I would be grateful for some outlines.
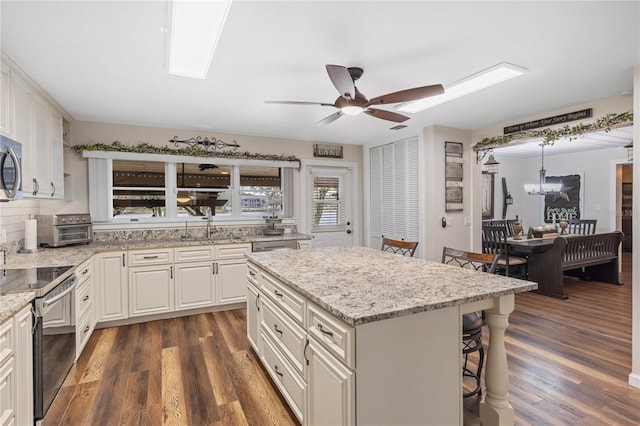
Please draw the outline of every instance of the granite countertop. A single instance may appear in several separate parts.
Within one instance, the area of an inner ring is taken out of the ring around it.
[[[246,254],[249,261],[266,270],[303,295],[352,326],[399,316],[458,305],[488,298],[537,289],[537,283],[479,272],[367,248],[354,246],[319,249],[308,251],[277,251]]]
[[[238,236],[232,238],[226,237],[219,238],[167,239],[133,240],[128,241],[94,242],[84,245],[74,245],[56,248],[46,248],[39,252],[30,254],[26,253],[18,253],[7,255],[5,268],[24,269],[38,267],[59,266],[72,265],[76,266],[88,259],[96,253],[114,251],[171,247],[177,247],[198,246],[212,244],[226,244],[249,243],[263,241],[300,240],[311,239],[311,235],[296,233],[289,233],[277,236],[259,236],[253,235],[244,237]]]
[[[21,309],[32,301],[35,297],[35,292],[24,292],[22,293],[17,293],[4,295],[0,296],[0,323],[4,322],[8,318],[12,316]]]
[[[75,245],[57,248],[46,248],[39,252],[30,254],[16,253],[7,255],[5,269],[26,269],[40,267],[61,266],[72,265],[76,267],[95,254],[103,252],[155,248],[197,246],[211,244],[222,244],[249,243],[261,241],[304,240],[313,238],[309,235],[296,233],[289,233],[277,236],[258,236],[254,235],[243,237],[200,239],[196,238],[192,239],[140,240],[91,243],[84,245]],[[17,312],[24,306],[32,301],[36,295],[32,292],[0,295],[0,323]],[[59,281],[64,279],[75,269],[73,268],[55,280]]]

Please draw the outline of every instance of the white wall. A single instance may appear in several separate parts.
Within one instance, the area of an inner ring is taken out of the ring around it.
[[[615,230],[615,219],[617,214],[615,200],[611,195],[616,192],[616,182],[615,167],[612,171],[611,162],[626,163],[627,159],[627,151],[621,147],[570,154],[549,156],[545,155],[545,167],[548,176],[571,174],[575,172],[582,172],[584,177],[582,182],[583,192],[581,217],[585,219],[598,219],[597,232],[603,232]],[[543,213],[544,197],[537,195],[528,195],[524,190],[524,183],[539,183],[540,158],[519,159],[500,157],[499,150],[495,150],[495,159],[500,162],[499,172],[496,176],[495,201],[495,218],[501,218],[503,197],[501,181],[502,176],[506,178],[507,188],[514,200],[513,205],[507,208],[507,218],[514,218],[518,214],[523,223],[525,233],[529,226],[538,226],[543,224]]]
[[[423,152],[422,185],[425,189],[423,194],[422,207],[424,222],[422,230],[423,236],[424,259],[441,262],[442,248],[446,246],[464,250],[471,249],[471,234],[472,226],[464,224],[466,216],[471,221],[474,209],[480,212],[479,199],[474,186],[478,186],[473,159],[475,155],[471,152],[471,131],[438,126],[431,126],[423,129]],[[463,194],[463,212],[445,212],[445,156],[444,145],[445,141],[463,143],[463,181],[464,185]],[[451,226],[443,228],[441,224],[442,217],[449,217]]]

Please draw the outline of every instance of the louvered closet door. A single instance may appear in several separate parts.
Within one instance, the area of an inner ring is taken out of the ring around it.
[[[349,246],[353,244],[352,203],[353,192],[352,187],[352,171],[348,168],[312,167],[309,172],[307,192],[309,198],[308,205],[309,222],[311,226],[311,232],[314,236],[313,247],[343,246]]]
[[[419,242],[417,256],[421,255],[423,242],[420,241],[419,178],[419,144],[418,137],[412,138],[370,149],[370,159],[371,163],[370,172],[370,248],[380,248],[382,236]]]

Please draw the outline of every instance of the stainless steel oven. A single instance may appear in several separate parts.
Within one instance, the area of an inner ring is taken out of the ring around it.
[[[33,303],[34,313],[33,336],[34,421],[38,425],[44,417],[63,383],[75,360],[76,350],[76,326],[74,294],[77,278],[75,274],[69,272],[71,266],[53,266],[49,267],[25,269],[0,269],[0,295],[30,291],[34,292],[36,297]]]
[[[59,247],[73,244],[88,243],[92,241],[92,223],[90,214],[56,214],[52,215],[36,215],[37,224],[38,246]]]
[[[8,201],[21,199],[23,195],[22,190],[21,179],[22,145],[18,142],[0,135],[0,201]]]

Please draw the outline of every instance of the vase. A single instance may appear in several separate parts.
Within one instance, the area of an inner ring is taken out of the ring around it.
[[[513,225],[514,236],[514,240],[521,240],[522,238],[522,233],[523,229],[522,222],[518,219],[520,218],[516,217],[516,220]]]
[[[568,221],[563,219],[559,221],[559,225],[561,230],[560,235],[566,235],[567,233],[566,228],[567,230],[568,225]]]

